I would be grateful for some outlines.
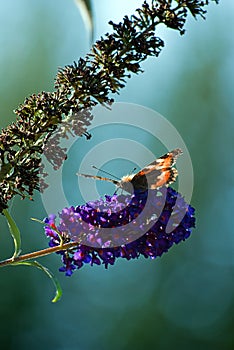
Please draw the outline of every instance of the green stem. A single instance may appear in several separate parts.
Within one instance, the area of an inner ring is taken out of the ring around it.
[[[8,259],[1,261],[0,262],[0,267],[13,264],[17,262],[30,260],[33,259],[51,254],[52,253],[64,250],[70,249],[70,248],[78,246],[80,244],[77,242],[71,242],[65,244],[53,247],[48,248],[38,251],[33,252],[18,256],[18,257]]]

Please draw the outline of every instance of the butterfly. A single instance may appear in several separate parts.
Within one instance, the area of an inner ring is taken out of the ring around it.
[[[77,173],[78,176],[82,176],[88,178],[92,178],[98,180],[108,181],[111,182],[117,186],[117,188],[120,188],[127,192],[131,193],[136,190],[141,191],[145,191],[149,189],[156,189],[162,186],[167,185],[174,182],[178,174],[177,170],[172,166],[176,164],[177,157],[183,153],[181,149],[177,148],[155,160],[151,163],[142,169],[137,173],[123,176],[120,180],[116,180],[109,178],[98,176],[91,175],[87,174]]]

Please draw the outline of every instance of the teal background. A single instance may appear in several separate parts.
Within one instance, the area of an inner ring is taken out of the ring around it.
[[[41,272],[28,267],[6,267],[1,269],[0,342],[2,349],[90,350],[95,349],[178,349],[185,350],[234,349],[234,277],[234,234],[232,224],[234,205],[234,191],[233,140],[234,122],[233,116],[234,102],[233,86],[234,80],[233,15],[234,5],[233,0],[221,1],[220,5],[209,4],[206,21],[188,18],[186,35],[182,37],[171,30],[160,29],[159,35],[165,40],[166,46],[158,59],[150,58],[143,64],[144,74],[131,78],[116,100],[140,104],[158,111],[176,127],[187,145],[193,162],[195,181],[192,202],[197,214],[197,226],[189,240],[173,248],[161,258],[155,260],[119,261],[107,271],[102,267],[85,267],[68,278],[57,272],[61,262],[56,254],[39,260],[59,276],[64,292],[62,300],[56,304],[52,304],[53,286]],[[31,1],[27,0],[6,1],[0,0],[0,93],[1,99],[0,112],[2,128],[15,119],[13,109],[23,102],[25,97],[42,90],[49,91],[53,90],[53,81],[58,68],[71,63],[89,51],[89,36],[78,10],[72,1],[52,0]],[[38,193],[33,203],[16,198],[10,208],[23,234],[23,253],[44,248],[47,244],[40,224],[30,221],[31,217],[43,218],[45,213]],[[139,0],[127,5],[124,0],[113,3],[111,1],[94,1],[95,39],[109,30],[106,24],[110,19],[119,20],[140,4]],[[1,217],[0,260],[10,257],[13,247],[3,216]]]

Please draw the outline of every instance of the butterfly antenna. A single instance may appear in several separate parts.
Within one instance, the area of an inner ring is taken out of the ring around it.
[[[120,182],[121,179],[110,173],[101,169],[100,169],[93,165],[92,167],[95,169],[100,171],[115,178],[119,180]]]
[[[137,170],[136,166],[135,169],[134,167],[130,174],[131,175]]]

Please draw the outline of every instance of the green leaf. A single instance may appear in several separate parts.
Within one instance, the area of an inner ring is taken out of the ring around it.
[[[14,242],[15,252],[14,250],[13,258],[17,257],[20,254],[21,250],[21,237],[19,229],[16,224],[14,220],[6,208],[5,210],[4,208],[3,213],[7,220],[9,229]]]
[[[92,42],[93,40],[93,16],[91,2],[90,0],[75,0],[75,2],[78,8],[80,9],[81,15],[88,30],[90,34],[91,40]]]
[[[35,221],[44,225],[45,227],[46,223],[44,221],[36,218],[31,218],[31,220]]]
[[[52,227],[53,231],[55,231],[57,233],[60,240],[61,245],[63,243],[63,239],[60,231],[54,227]],[[39,219],[35,218],[31,218],[31,220],[35,221],[44,225],[45,226],[51,226],[47,224],[43,221]]]
[[[52,300],[53,303],[59,301],[62,296],[62,289],[58,280],[57,279],[50,270],[36,261],[25,261],[21,262],[15,262],[10,265],[23,265],[32,266],[37,268],[43,271],[52,281],[56,289],[55,296]]]

